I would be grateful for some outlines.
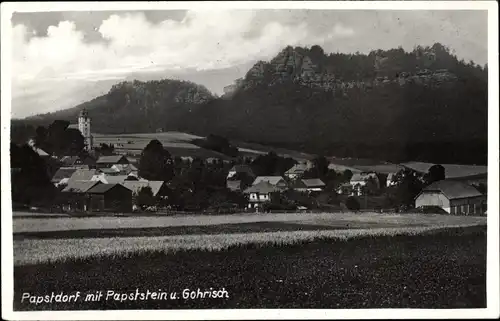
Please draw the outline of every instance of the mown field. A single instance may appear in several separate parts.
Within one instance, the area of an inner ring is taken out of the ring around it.
[[[479,226],[437,229],[429,227],[409,227],[396,233],[387,228],[383,234],[373,229],[347,229],[315,232],[316,237],[300,240],[295,233],[312,233],[305,231],[262,233],[268,239],[263,242],[254,241],[258,233],[222,234],[207,235],[213,239],[226,240],[235,235],[236,239],[247,238],[253,240],[248,244],[240,243],[217,249],[216,247],[202,249],[189,247],[173,252],[143,248],[135,253],[99,255],[81,258],[66,258],[58,261],[14,266],[15,310],[163,309],[206,308],[480,308],[486,306],[486,226]],[[109,298],[94,302],[21,304],[21,294],[28,292],[34,295],[79,291],[83,293],[112,290],[116,292],[133,293],[137,290],[162,291],[179,293],[178,299],[156,300],[128,300],[121,302]],[[228,298],[183,299],[180,295],[184,289],[195,290],[199,289],[225,289],[229,294]],[[89,238],[60,240],[81,240],[80,250],[100,246]],[[201,235],[178,235],[180,243],[189,244]],[[281,233],[289,238],[271,240],[269,235],[276,235]],[[64,244],[59,244],[58,248],[64,250]],[[325,233],[338,233],[334,237]]]
[[[399,233],[416,233],[438,228],[486,224],[486,217],[449,216],[416,214],[336,213],[303,213],[257,214],[253,213],[212,216],[196,215],[167,217],[163,216],[139,217],[91,217],[77,218],[67,217],[17,218],[13,219],[14,257],[14,264],[19,265],[63,260],[67,258],[79,258],[103,254],[118,255],[149,250],[175,251],[181,249],[223,249],[233,245],[253,243],[290,243],[313,240],[318,237],[337,238],[350,238],[365,235],[395,235]]]

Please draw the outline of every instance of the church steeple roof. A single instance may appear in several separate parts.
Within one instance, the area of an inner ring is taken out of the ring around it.
[[[79,115],[79,117],[86,118],[88,118],[88,113],[86,109],[84,109],[86,108],[82,109]]]

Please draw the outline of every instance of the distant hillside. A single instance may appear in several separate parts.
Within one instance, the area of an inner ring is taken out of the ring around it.
[[[485,163],[487,154],[487,68],[459,60],[440,44],[429,47],[418,47],[410,53],[400,48],[385,51],[379,50],[367,54],[327,54],[318,45],[310,48],[287,47],[268,62],[259,62],[249,70],[245,77],[228,86],[223,97],[215,98],[204,88],[193,84],[172,81],[123,83],[115,87],[106,95],[70,110],[42,116],[46,120],[64,116],[74,119],[79,109],[85,106],[93,119],[95,131],[104,133],[151,132],[158,128],[190,132],[205,136],[212,134],[244,141],[275,145],[319,154],[384,159],[396,161],[418,160],[439,163]]]
[[[122,82],[112,87],[108,93],[73,108],[27,118],[21,122],[31,124],[48,124],[57,119],[67,120],[75,123],[79,113],[83,108],[87,109],[92,120],[92,130],[101,133],[123,133],[154,132],[158,129],[171,128],[187,113],[194,107],[205,103],[216,98],[209,90],[202,86],[191,82],[166,79],[165,80],[144,82],[140,81]]]

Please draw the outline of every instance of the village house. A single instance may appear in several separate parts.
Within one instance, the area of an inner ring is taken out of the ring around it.
[[[69,179],[77,169],[78,168],[70,167],[60,167],[56,172],[51,179],[51,182],[57,187],[62,185],[66,185],[68,183]]]
[[[111,169],[118,172],[118,175],[131,175],[138,176],[138,168],[132,164],[115,164],[109,169]]]
[[[94,158],[90,156],[63,156],[60,160],[64,167],[86,168],[88,169],[90,168],[94,168],[96,164],[96,162]]]
[[[100,171],[96,169],[78,169],[69,177],[68,181],[68,185],[74,182],[81,181],[91,181],[94,176],[100,173]]]
[[[111,168],[113,165],[118,164],[128,164],[130,163],[128,159],[123,155],[115,155],[111,156],[100,156],[96,163],[97,168]]]
[[[375,188],[379,189],[380,187],[380,183],[377,175],[373,172],[363,172],[361,173],[354,173],[349,183],[352,187],[353,191],[354,194],[359,196],[363,194],[363,189],[367,184],[369,180],[371,180],[376,184]]]
[[[139,192],[142,188],[147,187],[151,188],[152,193],[153,197],[159,199],[163,199],[167,198],[169,193],[169,189],[167,185],[164,181],[140,181],[126,180],[120,184],[132,191],[132,196],[133,204],[135,204],[135,198]]]
[[[296,181],[293,187],[294,190],[301,192],[319,192],[323,190],[325,186],[325,184],[321,179],[317,178],[313,179],[303,179]]]
[[[310,163],[306,162],[304,163],[300,163],[295,165],[284,173],[285,176],[291,180],[294,180],[302,177],[306,171],[310,169],[312,167]]]
[[[481,193],[475,188],[463,182],[452,180],[442,180],[433,183],[426,187],[419,193],[415,199],[415,208],[435,207],[439,207],[448,213],[455,215],[481,215],[486,213],[486,196]]]
[[[91,178],[92,181],[100,181],[105,184],[120,184],[124,182],[125,181],[137,181],[140,179],[133,175],[111,175],[104,173],[106,172],[100,172],[102,173],[98,173]]]
[[[248,209],[257,209],[261,208],[263,204],[267,202],[271,202],[274,197],[277,197],[281,190],[277,187],[273,185],[266,181],[262,181],[248,188],[244,192],[244,194],[248,195]]]
[[[94,211],[101,212],[105,211],[110,212],[132,212],[132,191],[120,184],[97,184],[86,191],[89,199],[89,210]]]
[[[231,179],[233,177],[237,174],[246,174],[251,177],[255,177],[255,175],[253,171],[249,165],[234,165],[230,170],[227,176],[227,179]]]
[[[63,209],[69,211],[77,210],[84,211],[88,211],[90,208],[90,201],[87,192],[93,187],[102,183],[98,181],[80,180],[70,181],[66,187],[62,190],[62,194],[65,200],[64,202]]]
[[[258,176],[251,185],[256,185],[262,182],[266,182],[275,187],[276,187],[281,190],[288,188],[288,184],[282,176]]]

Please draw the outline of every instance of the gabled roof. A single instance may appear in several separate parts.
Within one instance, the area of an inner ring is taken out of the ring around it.
[[[451,200],[451,199],[468,198],[473,197],[484,196],[477,189],[472,186],[462,182],[454,180],[442,180],[433,183],[423,189],[419,195],[425,192],[440,192],[446,197]]]
[[[60,182],[62,179],[67,178],[69,179],[72,175],[77,169],[76,168],[68,167],[62,167],[58,169],[54,175],[51,180],[53,182]]]
[[[134,193],[138,193],[141,188],[148,186],[150,187],[153,193],[153,196],[156,196],[164,184],[164,181],[124,181],[120,184],[129,189]]]
[[[65,156],[61,158],[61,162],[66,165],[74,165],[78,159],[78,156]]]
[[[124,189],[131,193],[130,189],[128,189],[123,186],[119,184],[98,184],[87,191],[88,193],[93,194],[103,194],[116,187],[117,188]]]
[[[110,156],[101,156],[97,161],[98,164],[115,164],[119,162],[122,158],[124,158],[126,159],[124,155],[114,155]]]
[[[68,184],[72,182],[79,181],[90,181],[94,175],[95,175],[99,172],[95,169],[77,169],[71,176],[69,179]]]
[[[277,184],[282,180],[284,181],[283,177],[281,176],[257,176],[252,185],[256,185],[262,182],[267,182],[272,185],[276,185]]]
[[[316,187],[324,187],[325,185],[325,184],[321,179],[317,178],[312,178],[314,179],[303,179],[301,180],[304,184],[306,186],[309,188]]]
[[[125,172],[129,173],[130,172],[139,170],[137,168],[137,167],[132,164],[114,164],[111,168],[116,170],[120,172]]]
[[[276,187],[265,181],[262,181],[248,188],[243,192],[246,193],[259,193],[266,194],[280,191],[280,189]]]
[[[76,181],[68,182],[68,185],[61,191],[63,192],[84,193],[86,192],[93,187],[98,184],[102,183],[98,181],[92,181],[88,180],[86,181]]]
[[[296,164],[291,168],[285,172],[285,173],[289,175],[292,174],[299,174],[303,173],[310,168],[306,165],[308,164]]]
[[[328,169],[338,172],[342,173],[347,170],[351,171],[353,173],[358,173],[362,172],[362,170],[352,167],[340,164],[332,163],[331,162],[328,166]]]
[[[253,171],[249,165],[245,165],[243,164],[241,165],[234,165],[230,170],[230,172],[243,173],[247,173],[253,175],[254,175]]]
[[[371,178],[378,180],[378,178],[376,174],[374,173],[354,173],[350,181],[365,181]]]

